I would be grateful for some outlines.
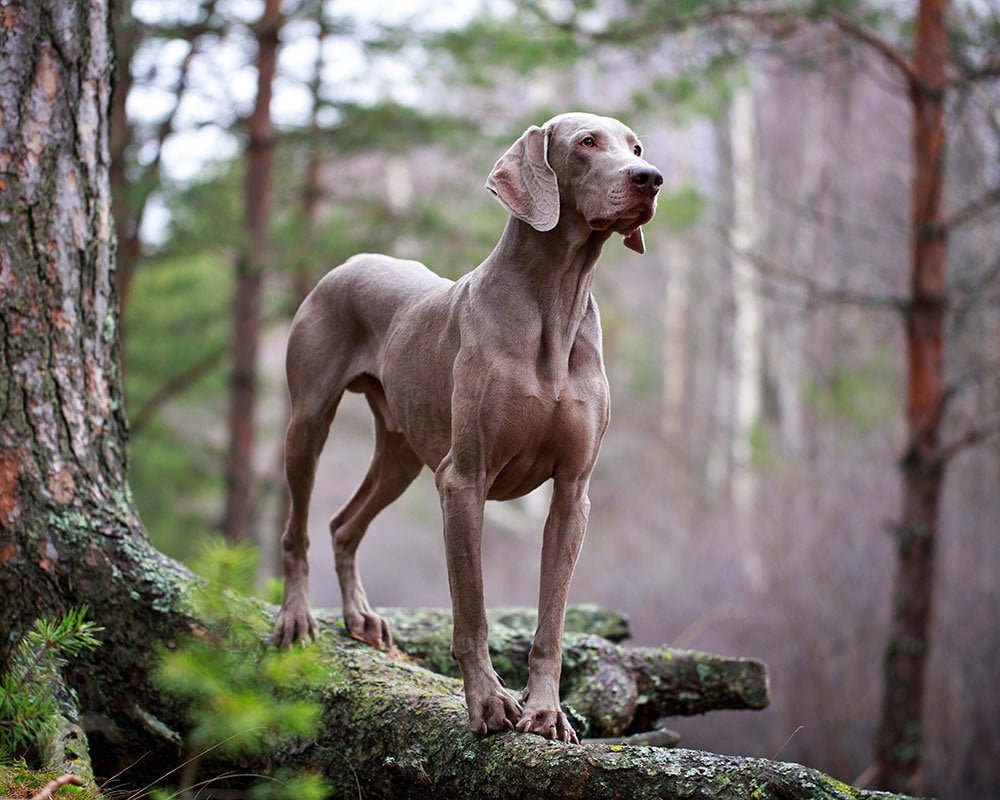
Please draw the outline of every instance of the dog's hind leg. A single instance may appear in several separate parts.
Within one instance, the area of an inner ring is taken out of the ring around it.
[[[361,582],[356,556],[357,549],[370,523],[382,509],[398,498],[416,477],[423,465],[403,435],[389,430],[381,408],[385,406],[381,385],[367,385],[365,392],[375,420],[375,451],[367,474],[353,496],[330,521],[337,572],[342,594],[345,624],[350,634],[379,648],[391,646],[391,635],[388,622],[372,610]]]
[[[315,638],[318,632],[316,621],[310,612],[308,594],[308,512],[318,458],[326,440],[331,422],[344,389],[339,389],[329,402],[321,406],[311,398],[297,404],[293,398],[291,418],[285,436],[284,452],[286,476],[290,497],[290,510],[285,530],[281,539],[284,581],[284,593],[281,610],[276,621],[273,641],[280,646],[287,646],[299,639]]]
[[[315,289],[297,313],[289,335],[286,368],[291,405],[291,418],[285,435],[284,450],[285,471],[290,498],[289,517],[281,540],[284,582],[284,595],[281,610],[276,621],[274,640],[280,646],[287,646],[299,639],[316,636],[318,628],[309,608],[308,585],[308,515],[318,459],[325,443],[334,414],[354,372],[358,354],[349,344],[358,337],[330,337],[328,331],[334,329],[350,331],[349,321],[320,304]]]

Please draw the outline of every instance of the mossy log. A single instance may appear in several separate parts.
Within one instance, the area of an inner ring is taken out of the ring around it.
[[[571,745],[510,731],[479,738],[469,733],[460,682],[421,667],[403,653],[385,653],[350,639],[337,628],[326,627],[318,644],[329,667],[329,681],[320,694],[325,710],[319,740],[280,756],[284,763],[321,772],[331,781],[335,796],[355,796],[362,787],[365,796],[422,800],[531,798],[535,800],[690,798],[709,800],[835,800],[888,798],[894,796],[852,788],[812,769],[793,764],[680,749],[601,743]]]
[[[606,608],[593,604],[572,604],[566,610],[565,631],[569,633],[583,633],[596,635],[613,642],[621,642],[631,637],[630,623],[627,615],[620,611]],[[537,612],[534,608],[519,606],[501,607],[488,611],[490,623],[505,625],[510,628],[524,630],[534,630],[537,624]]]
[[[699,714],[719,709],[761,709],[769,704],[767,670],[761,661],[667,648],[626,647],[585,631],[604,630],[627,634],[627,621],[623,615],[587,607],[573,607],[568,614],[573,630],[568,630],[563,641],[564,661],[562,696],[576,723],[584,722],[584,736],[613,737],[654,729],[662,717]],[[439,609],[388,609],[379,609],[392,623],[396,646],[428,668],[445,675],[459,677],[458,665],[450,656],[451,612]],[[490,613],[490,649],[495,668],[510,688],[520,688],[526,684],[534,614],[526,609],[503,609]],[[320,616],[328,624],[339,624],[339,615],[331,611]]]

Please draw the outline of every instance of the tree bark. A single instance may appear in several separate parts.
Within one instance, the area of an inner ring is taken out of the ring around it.
[[[133,212],[133,201],[127,167],[127,153],[133,142],[133,130],[126,113],[126,102],[132,87],[131,62],[141,38],[139,27],[131,16],[131,0],[112,0],[116,55],[114,81],[110,109],[110,185],[117,246],[115,258],[120,319],[124,319],[133,275],[141,250],[137,220]]]
[[[614,644],[591,631],[607,627],[607,613],[579,608],[570,609],[563,644],[562,696],[588,737],[618,736],[655,729],[662,717],[695,715],[721,709],[762,709],[768,705],[768,679],[765,664],[753,659],[729,658],[700,652],[667,648],[630,647]],[[440,674],[460,678],[460,671],[450,652],[451,613],[441,609],[383,609],[379,611],[392,623],[395,644],[406,654],[417,659],[420,664]],[[516,610],[500,610],[490,613],[489,646],[494,667],[509,687],[522,687],[527,681],[533,614]],[[321,619],[339,627],[339,615],[329,611]]]
[[[268,244],[268,227],[275,140],[270,111],[270,103],[282,20],[279,0],[266,0],[262,16],[256,27],[258,86],[254,110],[247,121],[248,137],[245,186],[246,230],[245,244],[237,258],[232,341],[232,367],[230,391],[228,455],[226,465],[226,503],[223,527],[226,540],[238,541],[252,536],[255,428],[256,412],[257,351],[260,334],[260,298],[265,255]]]
[[[946,18],[951,0],[921,0],[918,14],[911,89],[913,116],[913,173],[911,187],[911,294],[906,316],[908,445],[901,461],[903,484],[902,517],[895,531],[897,562],[890,630],[885,656],[883,702],[877,738],[878,785],[905,791],[922,791],[921,761],[925,671],[930,646],[929,633],[933,603],[935,546],[939,530],[939,505],[945,469],[939,453],[939,435],[945,400],[944,351],[947,277],[947,229],[943,218],[946,162],[945,91],[947,82],[948,42]]]
[[[155,700],[145,678],[155,642],[167,639],[180,618],[173,610],[184,571],[152,550],[135,513],[125,480],[127,429],[122,396],[109,177],[108,116],[112,76],[110,16],[106,1],[86,5],[70,2],[6,4],[0,29],[0,180],[0,294],[0,554],[0,669],[19,639],[39,615],[59,613],[76,604],[91,604],[93,618],[107,628],[99,665],[84,658],[64,679],[91,714],[119,720]],[[75,712],[67,706],[64,716],[71,723]]]

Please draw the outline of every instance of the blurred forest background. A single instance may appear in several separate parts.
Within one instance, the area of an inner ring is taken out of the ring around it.
[[[871,776],[906,473],[916,455],[907,421],[912,262],[913,89],[894,54],[911,55],[916,2],[815,3],[785,15],[772,4],[651,3],[628,0],[535,3],[320,0],[117,0],[118,76],[112,111],[112,172],[131,446],[131,484],[146,525],[160,549],[185,560],[213,533],[260,543],[268,577],[275,574],[285,504],[280,442],[286,416],[283,340],[296,305],[322,274],[358,251],[379,251],[422,260],[440,274],[455,278],[481,262],[500,234],[506,214],[482,188],[491,164],[526,126],[573,108],[617,116],[634,128],[667,180],[642,258],[609,241],[595,279],[613,399],[612,420],[591,489],[592,519],[570,598],[622,609],[632,617],[635,640],[762,658],[770,667],[773,703],[768,710],[676,722],[685,746],[800,761],[861,785]],[[967,0],[950,10],[944,206],[948,245],[943,386],[934,413],[935,476],[943,480],[934,582],[922,584],[933,606],[924,716],[924,789],[945,798],[1000,796],[1000,445],[1000,88],[1000,9],[994,0]],[[378,605],[448,605],[437,495],[427,473],[374,523],[360,551],[367,591]],[[352,395],[343,401],[321,463],[311,515],[313,604],[340,605],[325,523],[360,483],[371,453],[371,424],[365,402]],[[544,488],[520,501],[488,505],[484,557],[489,604],[534,604],[541,528],[547,506]]]

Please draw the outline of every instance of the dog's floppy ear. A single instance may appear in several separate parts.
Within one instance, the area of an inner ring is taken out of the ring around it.
[[[559,194],[556,176],[548,162],[548,130],[531,125],[495,164],[486,183],[486,187],[513,216],[527,223],[539,231],[548,231],[555,227],[559,218]]]

